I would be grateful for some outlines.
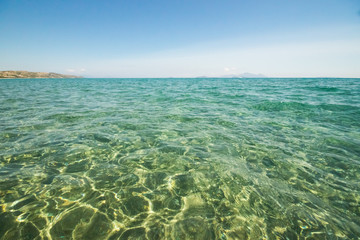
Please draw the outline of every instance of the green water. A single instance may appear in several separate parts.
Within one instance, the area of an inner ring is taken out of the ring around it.
[[[360,79],[13,79],[0,81],[0,239],[277,239],[359,239],[360,229]]]

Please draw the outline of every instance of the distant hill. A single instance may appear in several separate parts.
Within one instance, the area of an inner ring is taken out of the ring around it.
[[[217,76],[212,77],[204,76],[200,76],[196,78],[266,78],[268,77],[262,74],[257,74],[251,73],[245,72],[247,73],[237,74],[232,74]]]
[[[81,76],[67,75],[50,72],[51,73],[43,72],[38,72],[18,71],[0,71],[0,78],[82,78]]]

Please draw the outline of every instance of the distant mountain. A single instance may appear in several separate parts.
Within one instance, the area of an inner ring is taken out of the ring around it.
[[[0,71],[0,78],[82,78],[81,76],[67,75],[50,72],[51,73],[43,72],[38,72],[18,71]]]
[[[262,74],[257,74],[249,73],[245,72],[247,73],[237,74],[232,74],[224,75],[216,77],[202,76],[196,77],[199,78],[266,78],[268,77]]]

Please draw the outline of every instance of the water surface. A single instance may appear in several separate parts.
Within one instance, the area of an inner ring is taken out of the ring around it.
[[[360,79],[10,79],[0,81],[0,239],[299,239],[357,239],[360,234]]]

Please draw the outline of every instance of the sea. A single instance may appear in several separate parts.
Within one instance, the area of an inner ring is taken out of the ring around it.
[[[200,239],[360,239],[360,79],[322,78],[266,78],[260,79],[230,78],[86,79],[0,79],[0,239]]]

